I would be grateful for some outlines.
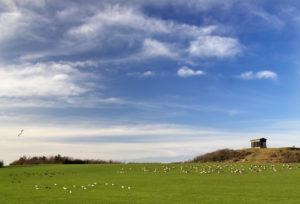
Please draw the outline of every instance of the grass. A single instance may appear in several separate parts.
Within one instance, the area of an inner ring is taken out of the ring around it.
[[[212,163],[208,164],[113,164],[91,165],[46,165],[5,167],[0,169],[0,203],[88,203],[209,203],[262,203],[266,204],[271,203],[300,203],[300,196],[299,192],[300,186],[300,164],[285,165],[279,164],[254,165],[248,164],[225,164]],[[64,186],[68,190],[63,190]]]

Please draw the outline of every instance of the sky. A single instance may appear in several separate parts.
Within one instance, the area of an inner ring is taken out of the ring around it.
[[[251,138],[264,137],[268,139],[268,147],[300,146],[300,2],[296,0],[262,0],[258,1],[218,0],[80,0],[0,0],[0,159],[8,163],[21,156],[48,155],[60,154],[80,158],[110,159],[128,162],[169,162],[186,160],[203,153],[224,148],[247,148]],[[21,129],[25,130],[18,138]]]

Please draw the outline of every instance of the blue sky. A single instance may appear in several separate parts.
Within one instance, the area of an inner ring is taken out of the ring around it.
[[[120,1],[83,1],[1,0],[0,5],[0,121],[0,154],[7,163],[22,155],[51,155],[59,153],[76,157],[112,159],[126,161],[175,161],[191,158],[198,154],[221,148],[241,148],[248,147],[249,139],[255,137],[268,137],[270,146],[300,146],[299,130],[300,118],[299,94],[300,64],[299,48],[300,8],[299,2],[295,0],[283,1],[192,0],[184,1],[174,0]],[[20,129],[25,129],[23,137],[16,137]]]

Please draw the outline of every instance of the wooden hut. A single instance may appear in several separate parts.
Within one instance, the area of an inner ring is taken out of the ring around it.
[[[267,148],[266,141],[268,140],[265,138],[260,138],[258,139],[254,139],[250,140],[251,144],[251,148]]]

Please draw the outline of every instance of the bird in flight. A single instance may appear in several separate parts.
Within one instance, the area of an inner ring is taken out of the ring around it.
[[[21,129],[18,135],[18,137],[22,135],[24,131],[24,129]]]

